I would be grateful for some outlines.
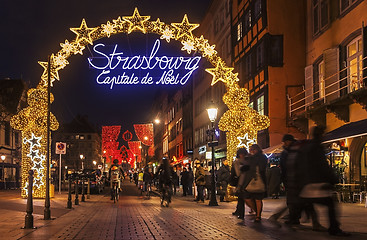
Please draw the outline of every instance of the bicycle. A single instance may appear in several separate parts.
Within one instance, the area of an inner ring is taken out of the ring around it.
[[[112,198],[115,204],[119,199],[119,191],[118,182],[114,181],[113,183],[112,181]]]
[[[172,190],[171,186],[167,185],[168,184],[163,184],[162,190],[161,193],[161,206],[164,206],[169,207],[169,205],[171,202],[171,194],[172,196],[171,192]]]
[[[146,191],[147,191],[146,195],[148,199],[150,199],[150,195],[152,188],[151,190],[151,185],[149,182],[146,187]]]

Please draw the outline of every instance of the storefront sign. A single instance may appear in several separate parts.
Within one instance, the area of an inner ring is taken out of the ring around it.
[[[185,85],[195,70],[199,68],[199,63],[201,59],[201,56],[189,57],[159,55],[160,41],[158,38],[154,44],[148,56],[134,55],[136,56],[127,56],[122,52],[117,51],[118,45],[116,44],[112,51],[102,43],[97,44],[92,48],[97,57],[88,58],[89,65],[94,69],[98,70],[99,72],[96,78],[96,82],[101,85],[109,85],[111,90],[116,85],[171,85]]]

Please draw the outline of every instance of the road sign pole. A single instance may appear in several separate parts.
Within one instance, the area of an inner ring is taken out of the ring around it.
[[[59,194],[61,194],[61,184],[62,170],[62,163],[61,154],[59,154],[60,158],[59,159]]]

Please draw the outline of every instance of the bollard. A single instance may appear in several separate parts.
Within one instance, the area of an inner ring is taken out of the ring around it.
[[[71,178],[71,174],[68,179],[69,180],[68,185],[68,195],[67,208],[70,209],[72,208],[72,203],[71,188],[71,183],[72,179]]]
[[[84,182],[85,180],[84,176],[82,179],[82,196],[81,201],[84,202],[85,202],[85,193],[84,195],[85,190],[84,192],[85,184]]]
[[[87,178],[87,182],[88,180],[87,185],[87,199],[90,199],[90,178]]]
[[[78,190],[78,182],[79,178],[77,177],[76,176],[75,191],[75,205],[79,205]]]
[[[29,177],[28,192],[27,203],[27,207],[26,211],[27,213],[25,217],[25,224],[24,229],[33,229],[33,214],[32,216],[33,210],[33,194],[32,190],[33,186],[33,170],[30,170],[29,173]]]

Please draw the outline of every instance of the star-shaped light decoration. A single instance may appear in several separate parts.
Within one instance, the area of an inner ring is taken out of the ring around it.
[[[182,42],[183,48],[182,46],[181,50],[184,51],[186,50],[188,54],[191,54],[191,51],[196,50],[196,47],[194,46],[194,42],[189,40],[188,41]]]
[[[144,25],[144,23],[150,19],[150,16],[141,16],[139,13],[137,8],[135,8],[133,15],[129,17],[123,17],[123,20],[127,21],[129,23],[128,34],[135,30],[139,30],[143,32],[144,33],[146,33],[146,29]]]
[[[154,23],[153,21],[154,29],[152,30],[160,32],[162,31],[164,26],[165,26],[165,23],[160,21],[160,20],[158,17],[157,19]]]
[[[107,24],[102,24],[102,33],[104,33],[107,35],[108,39],[111,35],[112,34],[117,32],[114,25],[112,25],[108,20]]]
[[[230,72],[227,79],[227,85],[230,87],[234,86],[239,81],[238,74],[239,73],[236,73]]]
[[[127,23],[123,20],[122,20],[120,16],[115,20],[113,20],[114,26],[116,28],[120,30],[124,28],[124,24]]]
[[[35,158],[39,158],[39,150],[30,150],[30,154],[29,152],[26,156],[28,156],[28,157],[32,159],[30,160],[34,161]]]
[[[160,39],[164,39],[169,43],[172,37],[173,39],[174,37],[174,35],[172,30],[167,27],[162,33],[161,37],[160,38]]]
[[[34,178],[34,182],[33,185],[38,188],[41,188],[39,187],[45,183],[41,180],[43,179],[37,179],[39,178],[35,179]]]
[[[61,68],[61,67],[55,64],[54,58],[54,54],[52,54],[50,58],[50,78],[51,82],[50,83],[52,87],[52,83],[56,80],[59,80],[59,76],[58,72]],[[41,77],[41,78],[45,83],[45,85],[47,85],[48,77],[48,62],[43,62],[39,61],[38,63],[44,68],[44,71]]]
[[[204,70],[206,71],[212,75],[213,77],[211,85],[212,86],[218,82],[218,81],[222,81],[225,83],[227,82],[228,76],[230,73],[235,68],[225,67],[224,63],[221,62],[223,61],[218,61],[216,68],[209,68]]]
[[[83,55],[83,51],[85,48],[85,46],[84,46],[79,43],[75,43],[74,46],[74,53],[75,55],[79,53],[79,54]]]
[[[209,41],[202,36],[204,35],[201,35],[200,38],[195,38],[195,41],[199,49],[202,48],[200,49],[204,49],[208,42]]]
[[[238,141],[239,139],[239,145],[238,143],[237,148],[245,147],[247,150],[248,151],[249,151],[249,147],[257,142],[256,141],[255,139],[248,139],[248,133],[247,133],[243,136],[245,137],[237,137]]]
[[[32,150],[35,146],[40,147],[41,147],[40,140],[43,138],[41,137],[36,137],[33,132],[31,135],[31,138],[30,139],[24,138],[23,141],[24,144],[29,143],[30,145],[30,149]]]
[[[80,43],[81,42],[84,40],[90,44],[93,45],[93,41],[91,37],[91,35],[95,30],[96,32],[97,28],[88,28],[88,27],[84,18],[83,18],[82,22],[79,28],[70,28],[70,30],[76,34],[77,34],[77,36],[76,41]]]
[[[188,38],[193,40],[193,38],[192,31],[200,26],[198,25],[200,24],[190,24],[188,20],[186,13],[181,23],[171,23],[171,25],[175,27],[178,31],[176,37],[176,39],[179,39],[184,36],[188,37]]]
[[[38,161],[37,163],[37,161],[33,161],[33,164],[32,169],[38,172],[39,173],[43,168],[44,170],[43,164],[42,164],[43,162],[42,161]]]

